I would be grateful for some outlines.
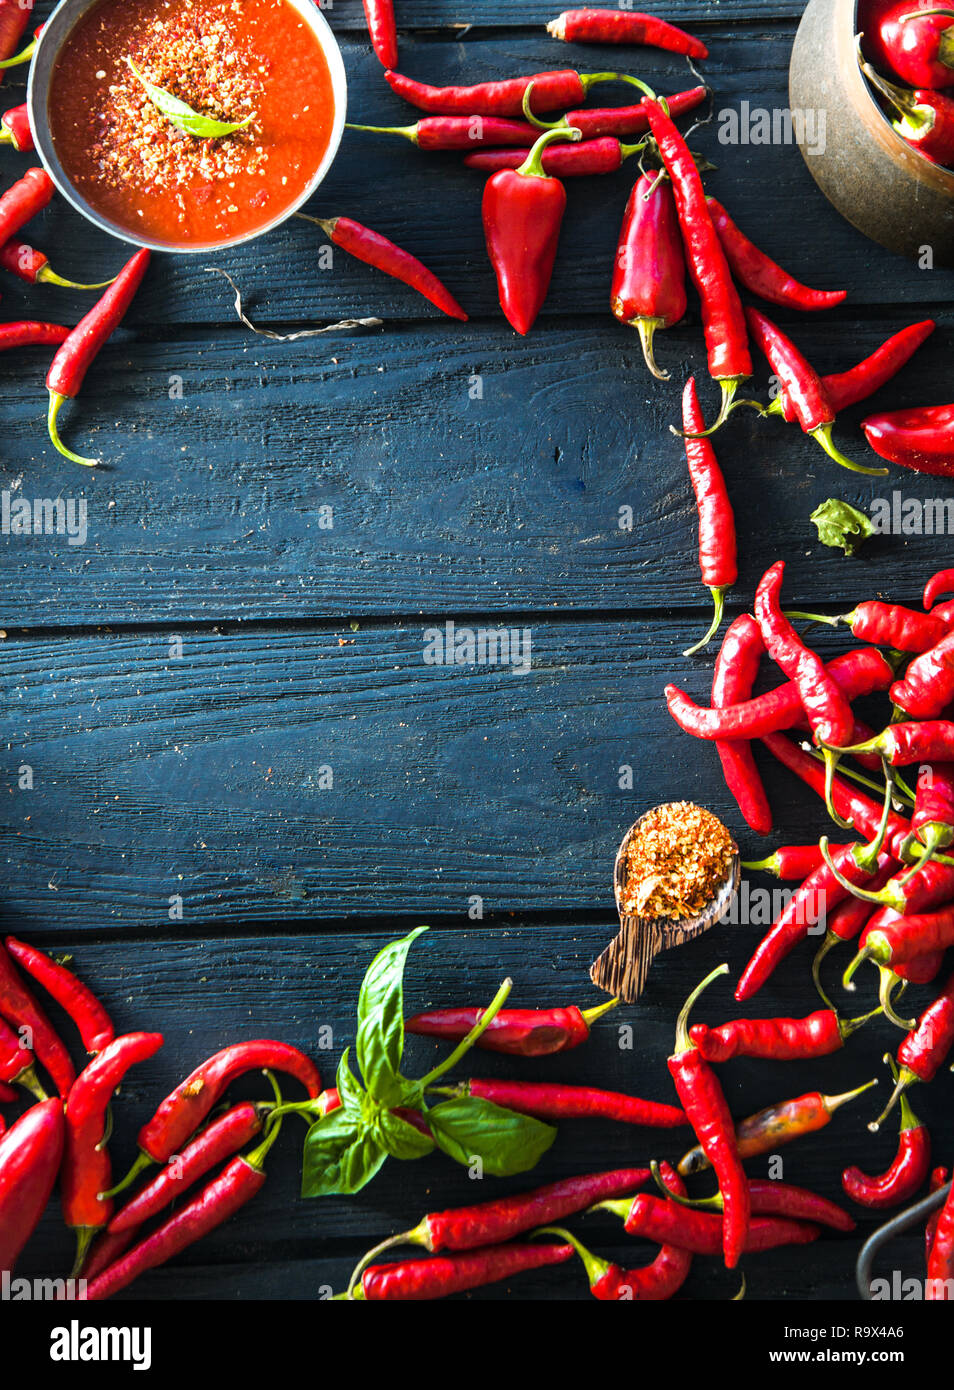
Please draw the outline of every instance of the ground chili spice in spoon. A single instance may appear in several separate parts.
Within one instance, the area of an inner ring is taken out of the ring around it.
[[[656,807],[638,822],[627,848],[625,865],[626,871],[620,909],[630,916],[681,918],[694,916],[705,908],[728,877],[735,847],[728,830],[712,813],[689,802],[676,802]]]

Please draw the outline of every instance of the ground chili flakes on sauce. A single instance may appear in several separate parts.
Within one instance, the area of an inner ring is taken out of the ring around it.
[[[639,821],[627,846],[621,908],[627,915],[680,919],[693,916],[709,904],[717,891],[727,880],[736,847],[727,828],[710,812],[689,802],[677,802],[654,808]]]

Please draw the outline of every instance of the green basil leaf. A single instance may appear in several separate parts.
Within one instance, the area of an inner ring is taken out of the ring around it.
[[[862,543],[874,534],[874,526],[869,516],[844,501],[830,498],[818,506],[809,519],[816,525],[821,543],[832,548],[841,548],[847,556],[854,555]]]
[[[149,98],[158,111],[176,127],[187,134],[203,138],[217,138],[231,134],[248,126],[254,118],[253,114],[240,122],[224,122],[202,115],[170,93],[148,81],[136,66],[132,59],[127,57],[127,62],[134,75],[144,88]]]
[[[401,940],[388,944],[373,960],[366,974],[359,994],[356,1057],[368,1092],[384,1106],[392,1107],[410,1100],[409,1084],[400,1075],[399,1069],[404,1047],[403,1003],[403,977],[407,956],[412,944],[428,928],[420,927]]]
[[[463,1096],[440,1103],[427,1111],[427,1119],[438,1147],[465,1167],[479,1158],[486,1173],[495,1176],[507,1176],[531,1170],[556,1139],[557,1129],[531,1117],[518,1114],[480,1098]]]
[[[393,1110],[383,1110],[380,1114],[377,1125],[381,1142],[391,1156],[403,1160],[415,1160],[426,1156],[435,1150],[435,1142],[432,1136],[421,1132]]]
[[[353,1118],[360,1116],[365,1093],[358,1080],[350,1069],[349,1062],[350,1048],[347,1048],[341,1057],[337,1071],[336,1084],[342,1109]]]
[[[350,1195],[360,1190],[375,1176],[387,1157],[385,1149],[371,1132],[338,1109],[311,1126],[305,1139],[302,1182],[302,1197],[319,1197],[331,1195]]]

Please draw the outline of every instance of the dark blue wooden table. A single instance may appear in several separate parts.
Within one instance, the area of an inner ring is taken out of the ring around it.
[[[44,352],[0,358],[4,412],[2,486],[11,497],[85,501],[88,537],[2,535],[0,740],[5,810],[0,822],[6,927],[66,953],[126,1027],[163,1030],[165,1050],[131,1077],[116,1106],[116,1170],[132,1159],[138,1126],[157,1099],[209,1052],[236,1038],[277,1034],[316,1053],[329,1077],[352,1034],[355,997],[365,965],[383,942],[426,920],[433,927],[410,958],[408,1005],[488,999],[508,972],[519,1004],[595,1002],[587,967],[616,930],[610,875],[618,839],[641,811],[662,799],[694,798],[728,820],[747,856],[769,852],[740,822],[711,751],[677,734],[660,695],[670,677],[704,698],[711,664],[679,655],[709,620],[695,559],[695,517],[681,445],[669,432],[686,374],[705,371],[697,309],[659,341],[671,384],[649,379],[635,338],[607,313],[609,270],[631,174],[574,183],[551,297],[533,334],[518,340],[501,319],[482,241],[479,175],[401,143],[350,133],[312,211],[362,219],[424,258],[473,314],[465,326],[438,317],[420,298],[340,254],[323,269],[321,233],[301,222],[215,262],[236,276],[258,321],[283,332],[348,315],[379,315],[382,329],[278,345],[252,337],[233,317],[230,291],[201,258],[162,256],[64,424],[72,444],[107,461],[94,475],[73,471],[45,442]],[[840,370],[904,323],[933,314],[938,335],[881,399],[893,406],[950,398],[952,275],[913,267],[863,240],[820,198],[793,145],[721,144],[721,110],[782,107],[799,0],[674,0],[664,10],[710,43],[716,120],[692,139],[719,166],[707,182],[754,238],[810,284],[851,289],[844,307],[811,321],[777,315],[823,371]],[[807,517],[820,500],[947,496],[946,484],[909,474],[874,481],[839,471],[798,431],[739,412],[718,442],[740,526],[742,571],[729,608],[741,612],[766,564],[784,556],[792,601],[837,612],[872,594],[915,603],[926,575],[952,559],[947,536],[880,536],[854,562],[820,546]],[[390,1165],[358,1199],[304,1203],[296,1197],[301,1133],[291,1128],[275,1156],[272,1181],[248,1213],[136,1287],[146,1298],[310,1298],[341,1285],[360,1252],[430,1207],[477,1199],[474,1182],[445,1159]],[[666,92],[688,85],[684,60],[654,52],[558,48],[542,27],[559,7],[539,0],[400,0],[402,69],[438,84],[570,64],[593,70],[624,63]],[[669,1100],[665,1063],[679,1001],[721,957],[740,969],[763,928],[724,928],[659,961],[636,1008],[600,1026],[586,1049],[521,1068],[481,1056],[482,1071],[601,1083]],[[842,1054],[812,1065],[733,1064],[724,1075],[737,1114],[814,1087],[838,1093],[878,1073],[895,1031],[870,1027]],[[847,1161],[886,1167],[897,1133],[867,1134],[868,1100],[784,1155],[784,1177],[837,1197]],[[750,1297],[851,1298],[857,1237],[748,1261]],[[677,1142],[610,1125],[566,1126],[538,1170],[540,1180],[682,1150]],[[352,119],[387,125],[414,119],[389,92],[366,42],[360,0],[335,0],[327,12],[345,51]],[[427,664],[425,630],[445,625],[530,629],[532,669]],[[57,201],[29,230],[62,274],[93,281],[114,272],[124,253]],[[818,804],[784,773],[766,765],[780,840],[809,841],[826,829]],[[807,1013],[813,1006],[806,948],[793,956],[759,998],[759,1013]],[[89,297],[4,283],[3,317],[80,317]],[[938,1160],[952,1161],[949,1076],[916,1099],[934,1130]],[[62,1271],[70,1243],[52,1210],[22,1272]],[[513,1296],[587,1297],[578,1269],[513,1283]],[[692,1298],[728,1298],[737,1282],[711,1262],[698,1262],[685,1292]],[[591,1218],[580,1228],[604,1254],[627,1254],[614,1224]],[[712,989],[708,1016],[733,1015],[729,985]],[[911,1237],[898,1259],[918,1274],[919,1240]],[[838,437],[860,452],[856,408]],[[8,151],[1,172],[9,183],[27,163]],[[410,1064],[424,1066],[436,1049],[417,1041]],[[21,99],[22,78],[4,82],[7,105]]]

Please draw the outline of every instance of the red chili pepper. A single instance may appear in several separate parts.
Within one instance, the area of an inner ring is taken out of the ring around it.
[[[816,311],[829,308],[843,301],[848,296],[845,290],[827,292],[809,288],[797,281],[750,241],[732,219],[722,204],[710,196],[707,200],[711,216],[727,259],[735,276],[746,288],[769,302],[806,311]]]
[[[30,1092],[37,1100],[44,1101],[48,1098],[36,1075],[34,1054],[24,1043],[23,1038],[12,1030],[0,1014],[0,1082],[17,1084]]]
[[[827,1007],[831,1007],[830,1001],[821,984],[820,972],[823,961],[836,945],[855,940],[862,930],[874,911],[874,905],[863,899],[851,896],[835,906],[831,913],[826,914],[826,934],[813,961],[812,975],[818,994]],[[894,868],[892,864],[887,866],[870,881],[869,885],[873,891],[880,890],[892,875]]]
[[[807,877],[793,895],[754,953],[743,973],[735,992],[736,1001],[742,1002],[751,998],[765,983],[781,962],[809,932],[819,919],[847,896],[850,890],[836,875],[827,862]],[[883,851],[871,868],[859,866],[854,854],[855,846],[848,845],[837,849],[832,859],[835,867],[847,882],[864,883],[891,865],[891,856]]]
[[[410,286],[450,317],[463,321],[468,321],[468,315],[439,279],[420,261],[388,239],[348,217],[325,219],[300,216],[320,226],[331,242],[359,260]]]
[[[11,144],[18,153],[30,152],[35,148],[27,105],[23,104],[7,111],[0,117],[0,142]]]
[[[657,103],[649,101],[647,107],[651,130],[672,184],[691,277],[700,295],[710,375],[721,384],[722,400],[719,414],[710,432],[719,427],[728,414],[739,385],[753,373],[742,306],[708,208],[700,176],[692,155],[678,129]]]
[[[52,1079],[61,1097],[66,1098],[75,1079],[75,1070],[66,1049],[56,1034],[47,1016],[20,980],[6,950],[0,947],[0,1016],[18,1029],[25,1030],[32,1043],[32,1049]]]
[[[817,441],[835,462],[852,471],[874,476],[884,475],[887,470],[868,468],[849,459],[837,449],[831,436],[836,413],[819,375],[791,340],[772,321],[751,306],[745,309],[745,317],[753,338],[764,354],[793,408],[795,416],[803,431]]]
[[[103,1195],[111,1183],[111,1165],[105,1142],[107,1109],[115,1091],[131,1067],[152,1057],[163,1044],[162,1034],[133,1033],[114,1039],[90,1063],[72,1087],[66,1105],[65,1147],[61,1185],[63,1214],[66,1225],[75,1231],[77,1239],[77,1256],[73,1275],[77,1275],[84,1262],[93,1236],[110,1220],[113,1202]]]
[[[876,18],[873,37],[877,54],[896,74],[913,87],[943,88],[954,84],[954,31],[952,10],[938,8],[934,0],[899,0]]]
[[[946,982],[942,991],[925,1011],[900,1045],[896,1055],[899,1069],[894,1090],[882,1114],[869,1128],[877,1130],[895,1105],[912,1085],[919,1081],[925,1083],[932,1081],[954,1047],[954,974]]]
[[[856,1166],[851,1166],[842,1173],[842,1185],[847,1195],[859,1204],[871,1209],[881,1210],[900,1205],[912,1198],[927,1178],[930,1167],[931,1145],[929,1131],[914,1114],[906,1095],[902,1096],[899,1144],[896,1156],[886,1171],[875,1177],[865,1174]]]
[[[682,399],[682,416],[685,452],[699,517],[699,560],[702,582],[709,588],[714,604],[713,620],[705,636],[682,654],[688,657],[708,644],[722,622],[725,591],[735,583],[738,575],[735,522],[723,475],[710,440],[704,437],[704,421],[693,378],[687,380]]]
[[[902,915],[890,909],[878,915],[877,925],[873,922],[863,936],[861,950],[849,969],[849,980],[862,960],[870,959],[881,965],[892,967],[910,962],[928,953],[945,950],[954,943],[954,905],[949,905],[935,912]]]
[[[13,1272],[17,1259],[36,1227],[51,1196],[62,1156],[64,1135],[63,1105],[59,1100],[51,1099],[33,1106],[0,1138],[0,1271]]]
[[[563,130],[547,130],[539,137],[527,159],[516,171],[503,170],[493,175],[486,184],[482,202],[482,215],[488,253],[497,278],[500,303],[509,322],[522,336],[529,332],[546,298],[550,283],[567,199],[566,191],[559,180],[546,175],[541,160],[544,149],[555,139],[573,138],[576,133]]]
[[[925,1253],[926,1263],[929,1263],[934,1240],[941,1213],[939,1209],[929,1218],[925,1228]],[[949,1182],[951,1176],[949,1170],[943,1167],[936,1167],[932,1172],[929,1182],[929,1192],[932,1193],[938,1190]]]
[[[95,284],[83,284],[65,279],[54,272],[50,267],[48,257],[43,253],[14,237],[0,247],[0,268],[8,271],[27,283],[48,283],[77,290],[95,290],[108,288],[112,281],[103,282]]]
[[[610,73],[580,74],[573,69],[549,71],[465,87],[456,86],[439,88],[417,82],[391,70],[386,73],[386,79],[394,92],[412,105],[431,114],[446,115],[520,117],[523,113],[523,102],[526,91],[533,84],[532,109],[536,114],[568,108],[583,101],[593,84],[611,81],[631,81],[625,75]]]
[[[750,697],[764,649],[758,625],[750,615],[744,614],[736,618],[727,631],[715,663],[711,699],[714,708],[723,708],[745,701]],[[716,743],[725,781],[748,825],[759,834],[766,835],[772,831],[772,813],[748,740],[723,740]]]
[[[86,1051],[92,1055],[100,1051],[115,1038],[115,1029],[104,1007],[89,988],[70,971],[40,951],[9,935],[5,940],[6,949],[26,973],[45,989],[76,1025]]]
[[[455,1093],[481,1097],[506,1109],[543,1119],[578,1118],[603,1118],[630,1124],[660,1128],[682,1127],[688,1123],[683,1111],[671,1105],[610,1091],[588,1087],[547,1083],[513,1082],[494,1079],[472,1079],[461,1084]]]
[[[102,1301],[134,1282],[141,1274],[166,1262],[222,1224],[251,1200],[265,1183],[264,1160],[281,1127],[278,1123],[262,1144],[251,1153],[234,1159],[185,1206],[87,1285],[87,1301]]]
[[[935,573],[928,581],[923,592],[923,606],[926,611],[931,611],[940,596],[954,591],[954,569],[945,569]]]
[[[872,395],[896,375],[934,330],[935,322],[929,319],[909,326],[890,337],[873,353],[845,372],[823,376],[822,384],[836,414]],[[768,414],[781,414],[788,423],[796,419],[795,408],[786,392],[783,388],[768,407]]]
[[[0,59],[4,60],[2,66],[13,66],[15,62],[23,61],[21,54],[12,64],[8,61],[14,55],[30,20],[33,8],[33,0],[0,0]],[[29,47],[32,54],[35,43]]]
[[[49,371],[46,384],[50,395],[48,425],[51,440],[59,452],[72,461],[93,467],[98,460],[88,459],[73,453],[64,446],[59,436],[57,421],[63,401],[77,397],[89,369],[103,347],[124,317],[143,279],[150,260],[150,252],[143,248],[130,260],[98,302],[81,321],[62,345],[54,358]],[[7,228],[0,223],[0,244],[5,243],[18,228]]]
[[[851,746],[841,751],[877,752],[892,766],[906,766],[916,763],[932,763],[942,760],[954,760],[954,721],[925,719],[888,725],[882,732],[863,744]]]
[[[747,871],[768,873],[782,880],[788,881],[804,879],[824,862],[821,851],[816,842],[808,845],[781,846],[768,857],[759,861],[743,861],[741,867]]]
[[[841,1049],[848,1037],[858,1030],[873,1014],[843,1022],[832,1009],[824,1009],[804,1018],[738,1019],[715,1027],[699,1024],[690,1029],[690,1038],[707,1062],[722,1063],[741,1056],[782,1061],[801,1060],[825,1056]]]
[[[675,1052],[668,1060],[668,1066],[685,1113],[716,1173],[724,1204],[722,1222],[722,1246],[727,1267],[734,1268],[746,1246],[750,1215],[748,1183],[736,1145],[733,1121],[720,1084],[715,1074],[691,1040],[688,1030],[688,1017],[692,1006],[709,983],[719,975],[728,973],[728,966],[724,965],[711,972],[689,996],[677,1020]]]
[[[907,668],[903,680],[894,682],[889,691],[892,702],[914,720],[937,720],[954,698],[954,630],[950,632],[933,647],[913,660]]]
[[[564,119],[568,126],[580,129],[584,139],[606,136],[629,136],[643,133],[649,130],[648,103],[646,99],[629,106],[601,108],[582,108],[566,112]],[[664,98],[673,119],[698,107],[709,96],[709,89],[702,85]]]
[[[133,1242],[137,1234],[137,1228],[113,1236],[107,1229],[94,1241],[80,1272],[79,1278],[90,1283],[114,1264]]]
[[[568,42],[581,42],[631,44],[650,46],[699,59],[708,58],[708,50],[703,42],[684,31],[651,15],[630,11],[586,8],[566,11],[547,23],[547,32],[557,39]]]
[[[398,60],[398,42],[393,0],[363,0],[365,14],[373,49],[383,66],[388,70],[396,67]]]
[[[814,1092],[778,1103],[740,1121],[736,1127],[736,1140],[739,1153],[743,1159],[773,1152],[779,1147],[809,1133],[825,1128],[839,1108],[877,1084],[875,1079],[853,1091],[836,1096],[827,1096]],[[679,1173],[686,1177],[706,1169],[711,1165],[700,1145],[685,1154],[678,1165]]]
[[[0,197],[0,244],[4,243],[50,203],[55,189],[49,176],[42,168],[32,168]]]
[[[868,80],[899,114],[892,122],[892,126],[906,142],[933,162],[946,165],[954,161],[954,100],[924,86],[911,90],[886,81],[869,65],[862,62],[861,67]]]
[[[782,1216],[797,1220],[804,1220],[845,1232],[855,1229],[856,1223],[847,1212],[829,1200],[809,1190],[776,1180],[753,1180],[749,1182],[752,1216]],[[709,1198],[688,1200],[684,1189],[674,1189],[672,1179],[675,1175],[669,1166],[654,1163],[652,1169],[657,1185],[679,1204],[697,1211],[722,1211],[722,1194],[718,1193]]]
[[[921,473],[947,477],[954,475],[954,404],[906,409],[872,415],[863,420],[861,426],[872,449],[878,454],[889,461]]]
[[[0,1083],[0,1104],[13,1104],[18,1098],[18,1093],[14,1088],[3,1083]]]
[[[475,1045],[491,1052],[505,1052],[517,1057],[547,1057],[554,1052],[564,1052],[586,1041],[595,1022],[619,1003],[617,998],[590,1009],[579,1009],[574,1005],[567,1009],[501,1009],[487,1029],[480,1035]],[[406,1031],[427,1038],[464,1038],[481,1020],[485,1010],[474,1008],[432,1009],[408,1019],[404,1026]]]
[[[789,617],[836,626],[843,623],[850,627],[853,635],[864,641],[906,652],[923,653],[938,643],[951,629],[951,623],[943,617],[922,612],[899,605],[873,601],[865,601],[857,605],[851,612],[832,617],[825,615],[802,612],[788,612]]]
[[[244,1102],[229,1110],[205,1129],[177,1156],[162,1171],[154,1180],[134,1196],[109,1222],[109,1233],[114,1236],[134,1231],[165,1209],[182,1193],[224,1160],[232,1157],[261,1131],[265,1115],[270,1107]]]
[[[8,351],[30,346],[48,346],[63,343],[69,336],[72,330],[62,325],[29,321],[0,324],[0,351]]]
[[[424,117],[412,125],[397,127],[383,127],[349,123],[346,128],[365,132],[400,135],[426,151],[471,150],[476,146],[532,146],[539,134],[539,128],[523,120],[470,115]]]
[[[545,174],[561,178],[595,176],[616,172],[625,160],[642,151],[642,144],[623,145],[616,137],[604,137],[545,150],[540,161]],[[513,149],[480,150],[465,156],[464,165],[489,173],[509,169],[520,169],[530,155],[530,147]]]
[[[664,688],[670,714],[683,731],[699,738],[719,740],[754,739],[796,727],[804,713],[795,681],[790,681],[758,697],[730,706],[707,708],[695,704],[685,692],[671,683]],[[883,655],[874,648],[865,648],[836,657],[825,666],[828,676],[836,682],[846,700],[853,700],[889,688],[894,678],[894,671]]]
[[[232,1082],[250,1071],[267,1069],[288,1074],[298,1080],[312,1099],[317,1098],[322,1091],[319,1073],[313,1063],[298,1049],[288,1044],[272,1040],[255,1040],[232,1045],[215,1054],[200,1065],[161,1102],[154,1115],[140,1130],[138,1142],[141,1153],[126,1178],[113,1191],[113,1195],[127,1186],[150,1163],[165,1164],[198,1129]]]
[[[506,1280],[515,1274],[567,1262],[574,1254],[573,1245],[512,1244],[473,1250],[465,1254],[435,1256],[403,1261],[392,1265],[370,1266],[363,1271],[361,1281],[348,1296],[361,1301],[418,1301],[438,1299],[456,1293]]]
[[[629,1204],[617,1201],[602,1203],[600,1207],[624,1219],[626,1233],[661,1244],[672,1244],[698,1255],[718,1255],[722,1247],[721,1236],[724,1217],[685,1207],[649,1194],[639,1194]],[[778,1217],[757,1216],[750,1220],[740,1253],[759,1253],[782,1246],[811,1243],[822,1233],[819,1225]]]
[[[943,1208],[938,1216],[928,1262],[927,1272],[928,1276],[924,1296],[926,1301],[950,1301],[954,1278],[954,1195],[953,1185]]]

